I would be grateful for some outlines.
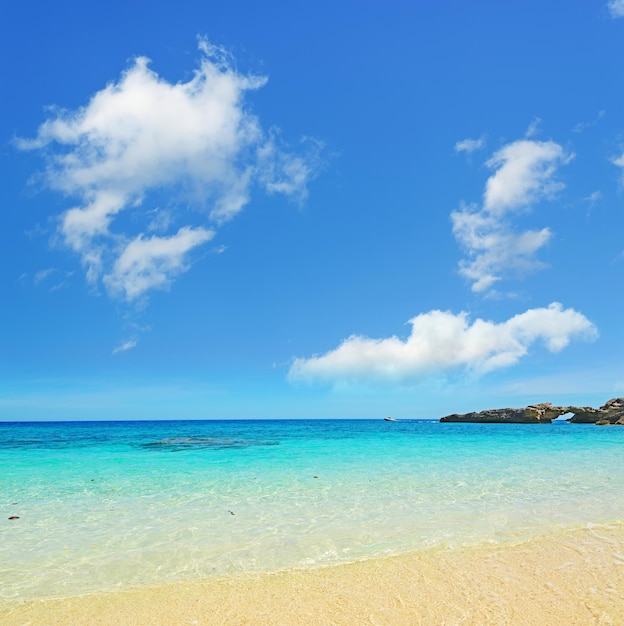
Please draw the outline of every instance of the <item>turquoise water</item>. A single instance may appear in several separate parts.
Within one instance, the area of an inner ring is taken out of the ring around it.
[[[624,471],[624,429],[562,423],[547,425],[446,424],[424,421],[297,421],[0,423],[0,601],[56,596],[216,575],[318,566],[404,552],[423,547],[525,539],[553,529],[616,521],[624,518],[621,478]]]

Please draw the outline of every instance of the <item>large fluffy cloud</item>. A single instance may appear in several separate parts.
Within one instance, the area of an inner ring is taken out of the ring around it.
[[[339,347],[320,356],[295,359],[288,374],[291,380],[330,382],[362,382],[367,381],[410,382],[431,374],[460,369],[482,373],[516,364],[536,341],[542,341],[550,352],[557,352],[565,348],[573,338],[582,337],[592,340],[597,334],[595,327],[584,315],[572,309],[564,309],[559,303],[553,303],[547,307],[532,309],[501,323],[478,319],[471,323],[466,313],[453,314],[447,311],[433,311],[419,315],[409,321],[413,329],[408,338],[403,340],[395,336],[383,339],[374,339],[358,336],[350,336]]]
[[[205,227],[208,220],[215,226],[233,218],[249,202],[252,185],[258,184],[270,193],[281,193],[297,200],[304,198],[316,163],[318,145],[312,142],[308,154],[293,154],[280,147],[274,133],[264,133],[258,119],[243,105],[247,93],[265,85],[267,78],[239,73],[229,62],[226,53],[201,39],[199,64],[188,82],[170,83],[150,69],[147,57],[137,57],[119,79],[96,93],[85,106],[73,111],[54,110],[32,140],[18,140],[20,149],[44,149],[51,154],[45,178],[49,186],[79,201],[60,216],[59,229],[62,241],[80,256],[90,282],[104,281],[111,294],[133,300],[153,288],[165,288],[174,276],[188,267],[187,255],[214,236],[214,229]],[[176,207],[171,216],[159,222],[172,231],[146,240],[143,230],[153,230],[153,224],[137,230],[136,214],[148,215],[150,195],[164,191]],[[121,213],[134,212],[133,220],[122,219]]]
[[[451,214],[454,235],[467,253],[467,259],[460,261],[460,273],[472,282],[472,290],[476,292],[486,292],[509,271],[524,272],[541,266],[540,262],[535,258],[536,252],[549,241],[551,234],[549,229],[519,231],[514,228],[511,218],[518,211],[526,210],[533,204],[552,197],[564,186],[555,177],[558,167],[571,158],[558,143],[550,141],[543,142],[524,139],[509,144],[500,149],[486,162],[487,166],[495,170],[486,183],[482,205],[465,205]]]

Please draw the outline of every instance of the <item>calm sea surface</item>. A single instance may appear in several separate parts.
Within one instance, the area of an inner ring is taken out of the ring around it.
[[[551,529],[623,520],[624,428],[556,423],[549,425],[491,425],[406,421],[287,421],[219,421],[44,423],[0,423],[0,601],[69,595],[136,585],[218,575],[327,565],[441,544],[455,546],[480,542],[526,539]]]

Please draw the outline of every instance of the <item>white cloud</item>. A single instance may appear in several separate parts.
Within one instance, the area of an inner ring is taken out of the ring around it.
[[[121,344],[113,349],[112,353],[113,355],[119,353],[127,351],[134,348],[138,345],[138,340],[131,339]]]
[[[616,18],[620,17],[624,17],[624,0],[611,0],[608,4],[609,9],[611,13],[612,17]]]
[[[497,170],[488,180],[484,195],[484,207],[488,212],[499,214],[537,201],[544,197],[548,198],[563,188],[562,184],[553,179],[557,166],[568,161],[571,157],[565,153],[561,146],[551,141],[543,142],[527,140],[519,140],[505,146],[495,153],[486,163],[490,167]]]
[[[621,156],[617,158],[612,159],[612,163],[617,166],[621,169],[621,178],[623,185],[624,183],[624,151]]]
[[[146,229],[150,232],[167,232],[174,222],[173,215],[168,211],[157,208],[151,211],[148,211],[149,221]]]
[[[486,183],[482,206],[474,205],[463,205],[451,214],[454,235],[469,257],[460,262],[460,273],[472,283],[472,291],[487,293],[495,283],[502,279],[502,274],[510,271],[522,273],[542,267],[542,263],[535,259],[536,254],[551,239],[551,230],[546,227],[539,230],[516,231],[509,218],[518,210],[525,210],[532,204],[544,199],[551,199],[564,185],[554,178],[558,166],[569,161],[572,157],[566,154],[561,146],[551,141],[543,142],[524,139],[506,145],[494,154],[485,164],[495,170]]]
[[[408,382],[433,374],[458,369],[468,370],[480,374],[513,365],[528,353],[530,346],[541,340],[550,352],[559,352],[574,338],[594,339],[597,335],[596,327],[583,315],[572,309],[565,309],[558,303],[553,303],[546,308],[531,309],[504,322],[500,323],[478,319],[471,323],[466,313],[454,314],[447,311],[433,311],[419,315],[409,321],[413,328],[408,338],[403,340],[395,336],[383,340],[352,335],[337,348],[319,356],[295,359],[288,375],[292,381],[325,382],[363,382],[367,381]]]
[[[246,94],[265,85],[266,77],[240,73],[234,68],[225,52],[201,38],[199,64],[188,82],[170,83],[151,70],[147,57],[137,57],[120,78],[96,93],[85,106],[73,111],[55,109],[40,127],[34,140],[17,140],[18,148],[35,150],[53,147],[53,153],[46,172],[46,184],[64,194],[78,199],[78,204],[61,215],[59,230],[63,242],[80,256],[90,282],[95,283],[103,278],[113,294],[131,298],[135,290],[119,286],[119,264],[127,261],[117,255],[140,249],[148,253],[159,239],[142,240],[144,232],[164,232],[175,227],[169,211],[156,221],[148,205],[151,194],[165,193],[185,209],[175,214],[186,221],[186,233],[208,232],[204,225],[207,220],[220,224],[235,217],[249,201],[252,185],[258,183],[269,193],[279,192],[296,200],[304,198],[318,162],[318,151],[294,155],[276,142],[276,132],[266,134],[244,102]],[[173,275],[189,266],[178,257],[175,263],[160,265],[163,276],[144,281],[145,290],[168,285]],[[122,219],[121,214],[130,212],[150,221],[143,226],[141,220]],[[172,237],[164,237],[159,241],[180,241],[179,232]]]
[[[589,206],[590,209],[594,207],[596,203],[600,201],[602,198],[602,193],[598,190],[593,192],[587,196],[582,199],[587,202]]]
[[[543,263],[534,258],[537,251],[547,244],[551,237],[551,231],[547,228],[514,233],[506,222],[481,210],[472,210],[467,206],[458,211],[452,213],[453,233],[458,241],[469,253],[470,258],[460,261],[460,273],[472,283],[472,290],[477,293],[487,292],[497,282],[501,280],[501,272],[510,270],[520,274],[543,267]]]
[[[455,152],[465,152],[469,154],[484,147],[485,143],[485,139],[482,137],[478,139],[472,139],[468,138],[457,142],[456,143],[454,148]]]
[[[38,285],[45,281],[48,278],[57,272],[56,268],[47,268],[36,272],[33,278],[34,285]]]
[[[68,279],[73,275],[73,271],[63,272],[55,268],[46,268],[35,273],[33,279],[33,284],[38,287],[46,285],[48,292],[54,292],[59,290],[68,286]]]
[[[540,125],[542,121],[540,117],[535,117],[529,125],[525,133],[525,137],[529,138],[534,136],[539,133],[540,129]]]
[[[104,282],[113,294],[123,295],[130,302],[153,288],[166,288],[174,277],[187,269],[185,258],[189,251],[214,237],[214,231],[197,228],[183,227],[176,234],[168,237],[153,236],[146,239],[141,234],[127,244],[115,262],[111,272],[104,277]]]
[[[269,139],[258,151],[258,157],[260,165],[260,179],[269,194],[282,193],[299,202],[303,202],[307,196],[307,190],[306,181],[310,179],[320,166],[320,153],[323,147],[322,142],[309,137],[302,138],[302,142],[306,148],[305,157],[297,156],[287,153],[280,149],[277,144],[277,136],[274,131]]]
[[[606,112],[605,110],[600,110],[597,115],[593,120],[585,122],[580,122],[575,125],[572,129],[573,132],[578,133],[582,132],[588,128],[590,128],[594,126],[605,116]]]

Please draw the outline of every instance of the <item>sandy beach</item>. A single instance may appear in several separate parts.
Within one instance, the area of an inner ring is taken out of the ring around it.
[[[106,593],[13,604],[0,614],[0,623],[4,625],[163,625],[253,624],[258,625],[340,624],[505,625],[616,625],[624,623],[624,524],[612,524],[556,532],[520,543],[422,550],[403,555],[325,568],[289,571],[253,576],[220,577],[206,580],[130,589]]]

